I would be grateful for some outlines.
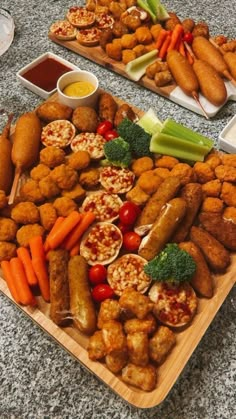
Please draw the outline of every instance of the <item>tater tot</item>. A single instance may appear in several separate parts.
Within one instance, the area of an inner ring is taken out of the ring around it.
[[[140,26],[142,27],[137,28],[135,32],[135,35],[138,42],[145,45],[148,44],[150,44],[153,40],[152,34],[149,29],[149,28],[145,26]]]
[[[142,173],[137,182],[141,189],[149,195],[152,195],[158,188],[162,182],[163,181],[161,177],[156,174],[155,170],[149,170],[143,173]]]
[[[208,196],[217,197],[219,196],[221,192],[222,184],[220,180],[218,179],[214,179],[214,180],[206,182],[207,183],[202,184],[202,188],[203,196]]]
[[[48,176],[50,172],[50,168],[44,164],[41,163],[36,166],[30,171],[30,177],[35,180],[38,181],[42,179],[42,178]]]
[[[203,201],[201,208],[202,211],[207,212],[214,212],[220,213],[223,211],[224,205],[223,201],[221,199],[213,197],[206,197]]]
[[[77,205],[71,198],[65,197],[59,197],[54,201],[53,205],[56,210],[58,216],[62,216],[64,217],[68,216],[71,212],[77,209]]]
[[[16,238],[19,245],[19,246],[28,247],[30,239],[34,237],[35,236],[43,236],[45,231],[43,227],[43,226],[40,225],[36,223],[37,224],[32,224],[24,225],[17,231]]]
[[[50,231],[54,224],[57,218],[57,213],[52,203],[45,203],[38,207],[40,216],[40,222],[46,231]]]
[[[38,223],[40,218],[39,213],[39,211],[36,205],[32,202],[23,202],[19,203],[12,209],[11,214],[12,219],[16,222],[20,224],[33,224]]]
[[[150,358],[155,362],[160,365],[166,358],[169,353],[176,343],[176,338],[174,333],[172,330],[165,326],[160,326],[154,335],[149,341],[149,350]]]
[[[122,59],[122,49],[121,45],[122,44],[118,45],[114,42],[110,42],[112,43],[107,43],[105,49],[106,53],[108,56],[116,61],[121,61]]]
[[[157,167],[166,168],[170,170],[178,163],[179,163],[179,160],[174,157],[170,156],[163,156],[156,160],[155,165]]]
[[[177,163],[173,168],[170,173],[171,176],[179,177],[181,180],[181,185],[186,185],[187,183],[194,182],[195,180],[193,168],[188,164],[186,163]]]
[[[68,161],[67,159],[68,164],[72,169],[76,170],[80,170],[84,169],[89,166],[91,160],[90,155],[87,151],[81,150],[78,151],[73,153],[68,156]]]
[[[137,44],[137,39],[135,35],[136,34],[126,34],[121,37],[121,45],[123,49],[130,49],[134,48]]]
[[[52,146],[49,146],[44,148],[40,151],[40,163],[44,164],[50,168],[53,168],[65,162],[65,153],[63,149]]]
[[[135,160],[133,162],[131,166],[131,168],[134,173],[136,177],[138,177],[143,173],[148,170],[149,170],[153,169],[154,165],[154,163],[151,157],[149,157],[145,156],[147,157],[142,157]]]

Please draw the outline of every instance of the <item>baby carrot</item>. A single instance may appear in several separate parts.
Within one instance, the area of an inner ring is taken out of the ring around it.
[[[161,47],[166,38],[169,33],[169,31],[168,31],[163,28],[162,28],[159,33],[157,38],[156,45],[156,49],[159,50],[160,50]]]
[[[14,278],[12,272],[11,268],[10,263],[9,261],[2,261],[1,264],[1,268],[3,273],[4,279],[5,279],[9,290],[11,294],[15,301],[19,304],[21,303],[17,290]]]
[[[28,283],[27,280],[23,265],[19,257],[15,257],[11,258],[10,263],[11,270],[14,280],[16,287],[17,292],[19,296],[20,302],[24,305],[36,305],[36,300],[32,293]]]
[[[44,245],[44,249],[46,253],[50,250],[50,247],[48,241],[48,237],[49,237],[54,234],[57,229],[62,222],[63,222],[65,218],[61,216],[59,216],[56,220],[52,228],[48,234],[48,236],[46,238]]]
[[[169,45],[171,41],[171,35],[167,35],[167,36],[164,41],[159,51],[158,57],[162,59],[164,59],[166,55],[168,48]]]
[[[46,262],[45,253],[44,249],[42,236],[35,236],[29,240],[29,245],[32,259],[32,263],[34,271],[36,275],[41,293],[44,300],[48,302],[50,301],[50,294],[49,279]]]
[[[81,214],[77,211],[72,211],[63,221],[54,232],[48,236],[48,242],[50,249],[54,249],[58,247],[61,244],[65,238],[79,222],[81,218]]]
[[[186,56],[185,46],[183,41],[182,39],[179,46],[179,50],[180,54],[184,56],[185,58]]]
[[[78,223],[68,236],[64,242],[63,245],[64,248],[70,251],[77,243],[83,234],[85,232],[95,219],[95,214],[89,211],[82,214],[80,222]]]
[[[184,32],[183,26],[182,25],[178,23],[179,24],[176,24],[172,32],[171,36],[171,40],[167,50],[168,52],[176,48],[176,44],[177,45],[180,38],[182,38],[182,36]]]
[[[24,267],[25,272],[28,284],[31,286],[36,286],[38,283],[37,278],[34,271],[33,267],[30,253],[28,249],[22,246],[18,248],[17,249],[17,255],[21,261]]]

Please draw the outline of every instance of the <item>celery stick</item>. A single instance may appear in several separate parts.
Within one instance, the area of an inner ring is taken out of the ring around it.
[[[154,24],[155,22],[156,24],[157,19],[156,15],[153,11],[151,7],[149,5],[147,0],[137,0],[137,2],[138,6],[142,8],[144,10],[148,12],[151,17],[151,18]]]
[[[147,2],[150,8],[154,14],[156,16],[157,20],[162,21],[160,20],[165,20],[170,17],[167,11],[164,6],[163,6],[159,0],[147,0]]]
[[[137,123],[140,126],[147,132],[151,134],[153,134],[160,131],[161,130],[163,125],[159,118],[157,116],[155,112],[151,107],[139,120]]]
[[[209,148],[209,152],[212,147],[213,147],[214,143],[214,141],[196,132],[169,118],[164,121],[163,126],[161,133],[174,136],[177,136],[181,138],[197,144],[201,144]]]
[[[157,50],[153,50],[131,61],[126,65],[125,70],[126,72],[132,80],[137,81],[145,74],[147,66],[151,64],[157,60]]]

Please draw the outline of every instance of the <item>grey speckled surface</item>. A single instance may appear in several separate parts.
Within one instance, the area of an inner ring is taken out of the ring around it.
[[[138,409],[130,406],[85,369],[2,295],[0,295],[1,308],[0,313],[0,419],[76,418],[95,419],[99,418],[170,419],[231,419],[236,417],[235,389],[236,373],[235,336],[236,292],[234,288],[219,311],[182,373],[167,397],[159,406],[146,410]],[[95,64],[47,40],[47,31],[51,22],[64,16],[65,10],[74,3],[61,0],[38,1],[34,0],[1,0],[1,6],[9,9],[14,17],[16,27],[14,40],[12,46],[0,59],[0,107],[14,112],[15,117],[35,106],[40,102],[40,98],[23,88],[16,80],[16,72],[23,66],[46,51],[51,51],[69,60],[82,68],[91,70],[98,76],[101,87],[131,103],[146,110],[152,105],[158,111],[160,118],[171,117],[217,140],[220,131],[236,112],[236,103],[230,102],[210,121],[174,104]],[[210,25],[212,35],[223,33],[236,38],[236,18],[234,2],[227,0],[223,2],[218,0],[202,2],[198,0],[182,1],[164,1],[168,9],[177,11],[181,18],[189,16],[197,20],[206,20]]]

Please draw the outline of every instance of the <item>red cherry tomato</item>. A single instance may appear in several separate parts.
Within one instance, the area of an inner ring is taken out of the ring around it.
[[[89,268],[89,280],[91,284],[95,285],[103,283],[106,281],[107,273],[106,267],[100,264],[96,264]]]
[[[140,212],[140,208],[135,204],[133,202],[129,202],[127,201],[120,207],[119,214],[120,221],[122,224],[129,225],[133,225],[135,222]]]
[[[128,232],[132,230],[132,226],[127,224],[118,223],[117,226],[120,230],[122,234],[123,235]]]
[[[101,302],[105,300],[106,299],[113,298],[115,295],[113,289],[107,284],[99,284],[95,286],[92,291],[92,298],[97,302]]]
[[[141,238],[138,234],[133,231],[131,231],[126,233],[125,233],[123,237],[123,246],[126,250],[130,252],[134,252],[138,250],[139,247],[141,242]]]
[[[113,127],[112,123],[108,120],[104,120],[106,121],[103,121],[98,124],[96,132],[99,134],[103,136],[106,132],[112,129]]]
[[[107,142],[108,141],[112,140],[118,137],[119,135],[117,131],[115,130],[110,130],[106,131],[104,135],[103,135]]]
[[[184,41],[190,45],[192,44],[194,38],[191,32],[186,32],[188,33],[185,33],[183,37],[183,41]]]

